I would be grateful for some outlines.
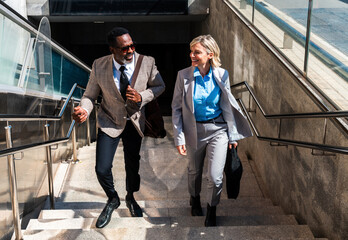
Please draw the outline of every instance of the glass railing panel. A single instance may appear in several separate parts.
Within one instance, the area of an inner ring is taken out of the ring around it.
[[[62,49],[52,48],[49,35],[50,28],[47,20],[44,25],[40,27],[41,34],[24,29],[21,25],[16,23],[1,12],[0,17],[0,98],[1,102],[0,111],[1,114],[23,114],[52,115],[56,106],[53,102],[67,96],[75,82],[82,86],[86,86],[89,78],[89,70],[83,63],[79,64],[74,60],[75,58],[68,53],[66,55]],[[79,100],[84,92],[77,90],[73,96]]]
[[[307,13],[308,1],[306,0],[293,1],[271,0],[256,0],[255,2],[254,25],[282,52],[302,71],[304,64],[306,29],[306,24],[303,25],[302,18],[306,19]]]
[[[6,236],[11,233],[11,228],[13,228],[13,221],[11,204],[9,179],[8,172],[8,168],[7,159],[6,157],[2,157],[1,159],[0,157],[0,182],[1,180],[0,189],[0,236]],[[4,127],[7,125],[3,122],[0,122],[0,130],[1,130],[0,134],[1,136],[4,132]],[[5,141],[0,141],[0,149],[3,149],[6,145]],[[9,240],[11,236],[8,236]]]
[[[313,6],[311,20],[310,52],[308,64],[307,76],[328,96],[329,96],[340,109],[348,109],[348,33],[347,29],[348,17],[348,1],[330,0],[323,0],[321,1],[314,1]]]
[[[68,59],[54,51],[52,53],[53,70],[54,88],[55,95],[57,95],[66,97],[69,93],[74,83],[78,83],[80,85],[85,87],[87,84],[89,76],[89,72],[86,71],[78,66]],[[81,89],[77,89],[73,96],[78,99],[82,98],[83,92]]]
[[[52,66],[52,57],[51,38],[51,34],[50,25],[48,20],[45,16],[40,22],[38,33],[34,41],[32,52],[28,67],[26,74],[24,85],[26,92],[33,90],[40,92],[42,97],[53,97],[53,89]]]
[[[25,58],[26,50],[28,42],[30,38],[30,33],[25,30],[18,25],[13,22],[2,14],[0,14],[0,78],[0,84],[5,85],[11,87],[17,87]]]
[[[89,75],[89,73],[84,70],[80,68],[77,68],[75,64],[69,60],[65,58],[63,58],[62,65],[62,81],[60,93],[64,93],[68,94],[73,84],[76,83],[80,84],[82,86],[86,86]],[[77,98],[81,98],[82,97],[81,92],[80,90],[76,90],[73,96]]]
[[[17,187],[18,200],[20,211],[24,215],[25,215],[32,210],[34,206],[37,206],[41,201],[47,197],[47,191],[48,185],[47,181],[44,181],[47,174],[47,163],[45,157],[45,148],[38,148],[40,149],[29,150],[25,151],[23,160],[15,160]]]
[[[346,26],[348,19],[348,1],[338,0],[322,0],[318,1],[298,0],[294,1],[272,0],[245,0],[250,7],[254,6],[254,11],[250,10],[249,12],[240,7],[242,1],[229,0],[238,11],[242,14],[295,66],[301,71],[328,102],[336,109],[348,109],[348,88],[347,84],[348,80],[348,34],[346,30]],[[308,41],[308,51],[306,51],[306,46],[307,36],[309,36]]]

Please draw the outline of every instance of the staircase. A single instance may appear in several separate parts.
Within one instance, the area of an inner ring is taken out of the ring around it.
[[[97,181],[94,170],[95,162],[95,144],[79,149],[78,159],[82,162],[70,166],[60,191],[56,191],[56,210],[49,210],[48,202],[37,219],[31,219],[23,233],[25,239],[43,240],[48,239],[66,240],[85,239],[241,239],[315,239],[308,226],[304,225],[299,225],[293,215],[286,215],[279,206],[274,206],[270,200],[264,197],[245,155],[240,153],[244,169],[241,185],[241,191],[238,200],[227,199],[225,188],[220,203],[217,208],[217,227],[204,228],[204,217],[194,217],[190,216],[189,195],[187,189],[187,172],[186,168],[188,160],[178,155],[173,143],[170,119],[168,116],[165,120],[168,133],[167,138],[161,139],[144,138],[141,153],[142,158],[140,167],[141,187],[135,197],[144,212],[144,218],[132,218],[129,213],[124,200],[126,194],[125,187],[125,175],[123,159],[122,143],[121,142],[115,156],[113,171],[114,175],[115,186],[121,199],[121,205],[113,214],[111,222],[104,229],[96,229],[95,223],[106,202],[106,198],[102,189]],[[206,211],[205,194],[205,184],[203,180],[201,198],[203,210]]]

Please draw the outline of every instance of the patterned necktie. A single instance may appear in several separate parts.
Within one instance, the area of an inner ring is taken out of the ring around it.
[[[120,80],[120,92],[122,96],[124,99],[125,101],[126,99],[126,91],[128,84],[129,86],[129,81],[127,76],[124,71],[126,69],[125,66],[121,66],[119,69],[120,73],[121,71]]]

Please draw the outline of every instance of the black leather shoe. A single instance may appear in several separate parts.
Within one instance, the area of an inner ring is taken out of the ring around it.
[[[120,201],[118,197],[116,198],[111,199],[113,200],[108,200],[108,201],[106,205],[101,213],[98,218],[96,223],[96,227],[98,228],[102,228],[104,227],[110,222],[113,211],[119,207],[120,205]]]
[[[200,201],[200,196],[195,197],[191,196],[190,201],[190,205],[192,206],[191,209],[191,215],[194,216],[203,216],[203,213]]]
[[[216,226],[216,206],[212,206],[212,208],[208,203],[207,205],[207,213],[205,221],[205,226],[207,227]]]
[[[137,203],[134,198],[130,199],[126,199],[126,205],[130,212],[132,217],[143,217],[142,209],[140,207]]]

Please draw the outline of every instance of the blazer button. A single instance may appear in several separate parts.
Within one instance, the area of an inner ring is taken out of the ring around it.
[[[123,118],[126,119],[128,117],[124,116]]]

